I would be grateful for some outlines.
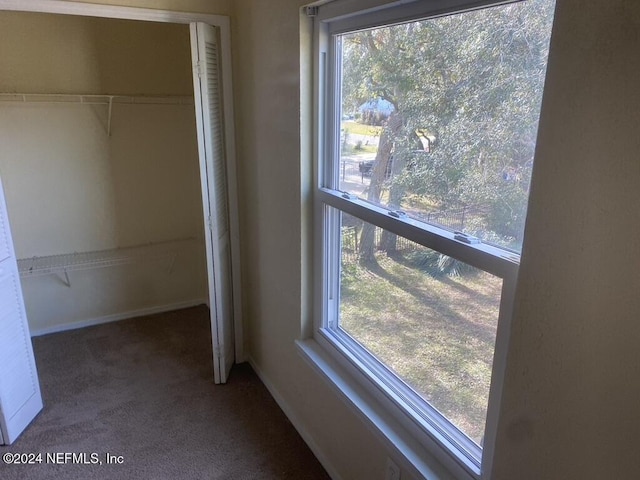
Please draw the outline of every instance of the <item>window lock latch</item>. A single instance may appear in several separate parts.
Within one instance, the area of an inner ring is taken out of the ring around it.
[[[467,234],[460,231],[455,231],[454,234],[454,239],[455,239],[464,243],[471,244],[476,244],[481,243],[481,239],[477,237],[470,235]]]
[[[318,15],[319,9],[319,7],[317,6],[307,6],[306,8],[305,6],[305,11],[306,15],[310,17],[314,17]]]
[[[340,191],[341,195],[341,197],[349,200],[353,200],[357,199],[357,196],[345,191]]]
[[[403,219],[407,217],[407,216],[406,212],[400,210],[397,210],[393,211],[389,211],[388,214],[393,217],[396,218]]]

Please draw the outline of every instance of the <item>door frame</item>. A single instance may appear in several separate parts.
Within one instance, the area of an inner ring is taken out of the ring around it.
[[[220,15],[154,9],[73,2],[58,0],[0,0],[0,11],[12,11],[57,14],[165,23],[188,24],[200,22],[209,24],[219,28],[220,36],[224,122],[224,133],[227,162],[227,173],[229,204],[233,305],[234,320],[235,360],[238,364],[246,360],[244,349],[241,293],[238,202],[233,96],[230,21],[229,17]],[[202,198],[208,200],[209,194],[207,182],[201,182]],[[203,164],[199,161],[201,178],[207,173],[202,171]],[[208,219],[203,217],[206,232]],[[208,282],[213,282],[213,278],[208,276]],[[194,116],[198,116],[198,111],[194,109]],[[210,306],[214,299],[209,298]],[[209,257],[213,252],[206,252]]]

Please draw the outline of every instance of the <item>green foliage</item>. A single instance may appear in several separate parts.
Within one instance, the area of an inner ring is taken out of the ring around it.
[[[417,22],[370,30],[343,36],[343,111],[356,111],[359,105],[371,99],[382,98],[395,106],[394,116],[402,122],[399,128],[388,120],[383,126],[393,145],[389,153],[396,167],[390,180],[381,176],[371,178],[371,191],[380,198],[383,187],[390,190],[390,197],[399,205],[406,194],[425,196],[441,209],[456,208],[462,205],[481,206],[486,215],[484,227],[488,235],[512,243],[521,241],[546,63],[554,0],[530,0],[523,2]],[[427,131],[435,138],[430,153],[420,152],[415,130]]]
[[[418,250],[411,252],[404,253],[404,258],[409,266],[420,270],[436,278],[442,276],[457,277],[463,275],[477,274],[478,270],[471,266],[446,255],[442,254],[432,250]]]
[[[528,199],[528,191],[512,183],[509,183],[502,188],[499,195],[495,195],[491,200],[489,210],[486,218],[488,227],[491,230],[502,236],[514,238],[517,244],[521,244],[526,215],[526,203]]]

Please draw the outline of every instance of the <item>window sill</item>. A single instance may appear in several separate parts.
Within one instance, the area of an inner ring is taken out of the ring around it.
[[[389,450],[391,456],[407,474],[416,478],[425,478],[431,480],[448,480],[452,479],[473,480],[472,476],[456,463],[442,447],[434,446],[432,451],[428,451],[422,443],[404,426],[368,390],[319,343],[314,339],[296,341],[299,353],[328,383],[357,415],[363,419],[367,425],[383,442]]]

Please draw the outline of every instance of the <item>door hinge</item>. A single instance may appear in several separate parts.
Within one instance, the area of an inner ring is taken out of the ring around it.
[[[194,74],[199,78],[201,78],[203,75],[203,68],[202,63],[201,61],[197,61],[194,66],[193,68],[194,70]]]
[[[210,214],[207,218],[207,224],[209,229],[212,230],[213,230],[213,223],[211,215]]]
[[[319,7],[317,6],[307,6],[306,9],[306,15],[310,17],[314,17],[318,15],[319,9]]]

